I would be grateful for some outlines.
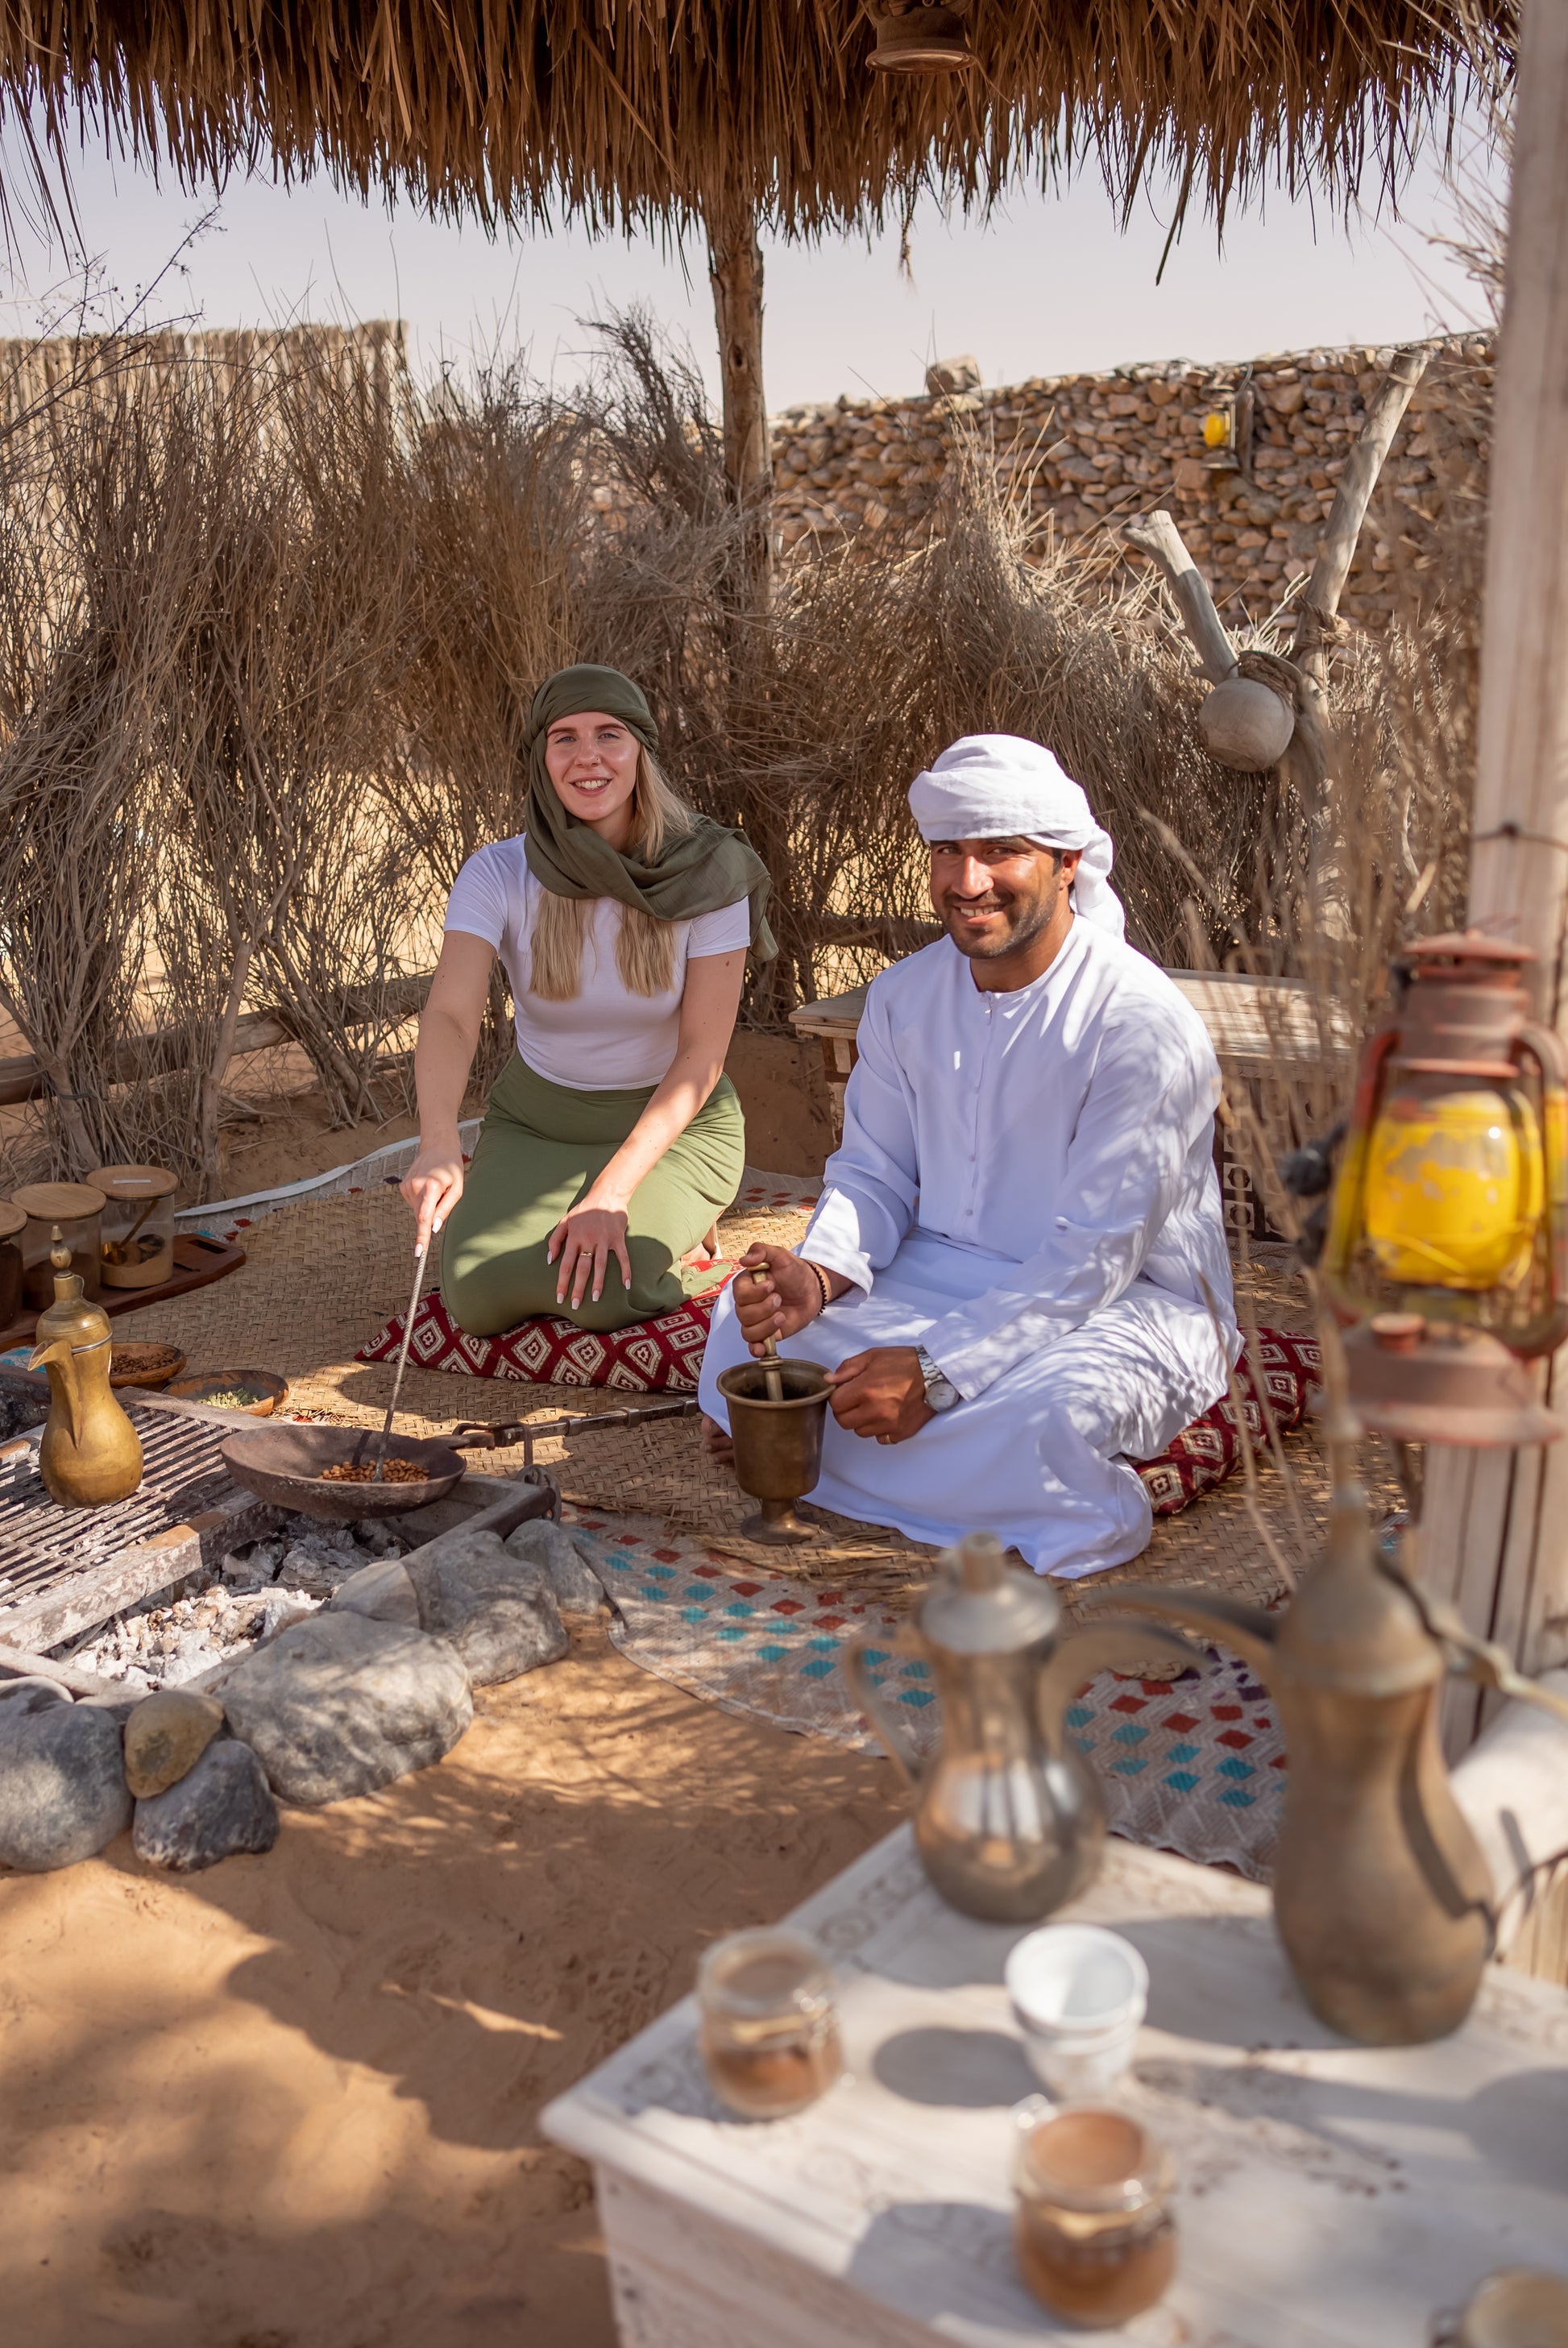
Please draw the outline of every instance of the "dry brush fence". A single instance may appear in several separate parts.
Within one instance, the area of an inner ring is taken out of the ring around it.
[[[0,442],[0,1004],[46,1078],[0,1161],[0,1184],[130,1155],[165,1158],[194,1189],[212,1182],[239,1024],[262,1011],[304,1047],[335,1121],[387,1110],[405,1097],[408,1004],[433,956],[446,887],[467,853],[519,824],[521,726],[534,684],[566,660],[605,659],[640,678],[658,712],[671,776],[695,802],[752,836],[774,871],[780,960],[753,979],[746,1015],[762,1025],[915,943],[928,912],[903,797],[910,776],[960,732],[1010,730],[1052,742],[1114,833],[1132,935],[1164,963],[1251,951],[1274,968],[1300,960],[1303,907],[1279,861],[1291,838],[1274,780],[1220,770],[1202,754],[1192,722],[1200,690],[1150,586],[1047,544],[978,447],[949,468],[938,526],[916,547],[793,561],[767,613],[747,608],[743,520],[726,499],[720,443],[695,377],[636,316],[608,322],[601,365],[568,400],[505,368],[417,399],[375,346],[228,352],[222,368],[131,351],[92,371],[93,391],[36,407]],[[1347,708],[1381,775],[1399,767],[1383,672],[1350,663]],[[505,1001],[496,989],[486,1061],[506,1050]]]

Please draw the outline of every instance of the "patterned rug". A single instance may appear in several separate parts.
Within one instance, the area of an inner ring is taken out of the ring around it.
[[[609,1518],[568,1505],[565,1513],[576,1534],[587,1537],[614,1611],[611,1640],[638,1665],[721,1708],[867,1750],[880,1750],[838,1669],[840,1650],[852,1637],[869,1635],[868,1666],[881,1694],[903,1715],[917,1750],[932,1752],[941,1735],[936,1694],[926,1663],[902,1652],[897,1618],[851,1582],[825,1588],[794,1579],[736,1576],[732,1563],[694,1539],[668,1536],[657,1519]],[[1099,1673],[1067,1711],[1066,1726],[1100,1779],[1113,1830],[1127,1838],[1203,1863],[1226,1863],[1253,1880],[1265,1881],[1278,1828],[1284,1765],[1283,1738],[1266,1693],[1237,1657],[1211,1649],[1212,1668],[1163,1683]]]

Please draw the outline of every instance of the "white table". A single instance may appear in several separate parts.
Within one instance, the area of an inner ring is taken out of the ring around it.
[[[1165,2303],[1103,2340],[1158,2348],[1425,2348],[1432,2312],[1461,2302],[1486,2271],[1513,2262],[1568,2272],[1568,1993],[1494,1966],[1466,2028],[1433,2047],[1374,2052],[1335,2040],[1305,2008],[1277,1950],[1264,1891],[1217,1872],[1113,1840],[1099,1882],[1069,1913],[1123,1929],[1147,1956],[1153,1991],[1128,2097],[1177,2155],[1181,2271]],[[1014,1930],[972,1923],[937,1900],[902,1828],[795,1913],[841,1966],[841,2011],[851,2076],[802,2116],[769,2125],[727,2120],[707,2089],[687,1999],[544,2113],[547,2133],[593,2164],[622,2338],[627,2348],[1001,2348],[1090,2336],[1057,2328],[1016,2281],[1009,2237],[1009,2106],[1033,2091],[1000,1982]]]

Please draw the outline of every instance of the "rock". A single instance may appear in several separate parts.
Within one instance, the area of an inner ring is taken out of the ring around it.
[[[69,1692],[56,1682],[36,1675],[0,1680],[0,1717],[35,1714],[55,1704],[68,1704],[72,1701]]]
[[[43,1701],[36,1710],[14,1699],[0,1705],[0,1864],[23,1871],[39,1872],[72,1865],[97,1853],[131,1821],[131,1798],[125,1785],[119,1723],[110,1713],[88,1704]]]
[[[418,1600],[421,1627],[451,1642],[476,1687],[510,1680],[565,1655],[570,1643],[543,1565],[511,1556],[495,1533],[456,1532],[430,1544],[404,1561]]]
[[[936,361],[928,366],[925,374],[925,390],[932,397],[966,394],[979,387],[982,378],[978,360],[972,355],[965,355],[952,358]]]
[[[159,1797],[189,1773],[223,1726],[223,1707],[211,1697],[189,1689],[167,1689],[144,1698],[129,1714],[124,1728],[125,1776],[130,1793],[140,1800]]]
[[[454,1649],[443,1640],[351,1612],[324,1611],[233,1667],[222,1683],[222,1700],[232,1732],[257,1753],[274,1791],[286,1801],[310,1807],[371,1791],[442,1757],[462,1735],[473,1715],[468,1676]]]
[[[421,1573],[433,1566],[463,1572],[480,1565],[492,1566],[505,1553],[501,1537],[493,1530],[459,1527],[428,1540],[406,1556],[402,1562],[417,1584]]]
[[[231,1737],[209,1743],[187,1773],[163,1790],[137,1801],[133,1829],[133,1848],[147,1863],[186,1873],[200,1870],[234,1854],[265,1852],[276,1842],[280,1829],[278,1811],[262,1764],[249,1746]]]
[[[590,1561],[591,1552],[579,1545],[566,1527],[549,1519],[534,1519],[516,1529],[503,1543],[509,1557],[542,1567],[548,1575],[549,1584],[558,1608],[563,1618],[595,1617],[605,1600],[605,1591]]]
[[[416,1629],[420,1627],[418,1604],[413,1582],[400,1559],[389,1558],[365,1565],[341,1583],[328,1602],[330,1610],[353,1612],[376,1620],[396,1622]]]

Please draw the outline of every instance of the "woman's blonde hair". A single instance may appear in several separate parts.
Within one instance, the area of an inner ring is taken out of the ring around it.
[[[544,891],[531,939],[529,992],[544,1001],[573,1000],[580,992],[583,952],[591,900],[570,899]],[[675,939],[673,924],[623,903],[615,951],[617,972],[629,993],[648,997],[669,992],[674,981]],[[669,785],[646,748],[639,744],[628,845],[649,861],[655,860],[666,839],[691,829],[694,813]]]

